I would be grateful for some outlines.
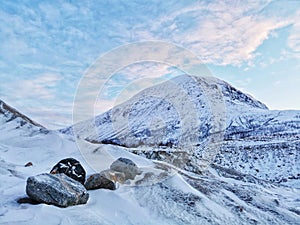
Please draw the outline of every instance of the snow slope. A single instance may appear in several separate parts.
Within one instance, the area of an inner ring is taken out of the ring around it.
[[[231,119],[230,123],[227,127],[226,132],[220,152],[214,162],[223,166],[234,169],[243,173],[250,174],[262,179],[278,182],[286,182],[293,183],[300,188],[300,111],[277,111],[255,112],[250,111],[241,115],[236,115]]]
[[[15,139],[14,143],[16,144],[18,135],[19,136],[28,136],[26,137],[34,135],[36,133],[46,133],[49,131],[41,125],[33,121],[29,118],[8,105],[4,102],[0,100],[0,129],[2,134],[6,134],[0,136],[0,143],[3,144],[7,142],[7,141],[10,142],[10,138]]]

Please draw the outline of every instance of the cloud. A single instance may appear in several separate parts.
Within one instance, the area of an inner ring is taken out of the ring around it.
[[[300,12],[291,0],[285,4],[275,1],[191,1],[147,1],[142,4],[132,1],[98,1],[91,0],[62,3],[57,1],[45,2],[32,2],[28,4],[15,1],[5,1],[0,7],[0,94],[22,109],[22,104],[29,104],[27,111],[31,113],[36,112],[37,118],[52,124],[70,120],[65,117],[68,113],[71,119],[73,97],[77,92],[77,84],[84,73],[97,58],[106,52],[121,45],[139,41],[156,40],[175,43],[188,49],[200,57],[203,62],[218,65],[240,66],[245,64],[250,68],[256,65],[260,46],[280,28],[290,25],[291,29],[287,42],[288,47],[282,51],[282,58],[300,57]],[[141,89],[159,81],[159,77],[181,74],[177,70],[165,65],[153,63],[140,63],[123,68],[117,72],[107,84],[100,106],[96,103],[95,108],[101,112],[115,104],[114,99],[121,93],[124,100]],[[92,91],[87,85],[85,97],[97,96],[99,91]],[[37,106],[46,111],[44,115],[38,112]],[[162,49],[158,49],[161,54],[166,54]],[[60,113],[56,113],[60,108],[65,109]],[[90,80],[92,85],[97,80]],[[48,115],[49,119],[44,118]]]
[[[26,79],[14,77],[6,80],[2,79],[2,86],[0,92],[1,99],[5,101],[8,104],[14,107],[32,119],[49,128],[53,129],[65,127],[67,125],[72,123],[72,107],[73,103],[72,98],[66,96],[70,93],[65,93],[58,87],[62,82],[64,86],[67,90],[69,85],[72,85],[70,81],[64,83],[63,81],[63,77],[57,74],[49,73],[45,73],[33,78],[29,77]]]
[[[171,40],[186,47],[198,55],[206,63],[212,63],[222,65],[237,65],[242,63],[251,61],[255,56],[256,49],[268,38],[272,31],[287,25],[291,22],[283,18],[266,18],[260,11],[266,6],[268,2],[264,4],[257,4],[250,0],[250,4],[240,2],[234,5],[232,2],[214,2],[205,6],[197,4],[189,6],[170,15],[163,18],[155,24],[153,32],[160,38],[167,40]]]
[[[100,76],[98,76],[99,71],[93,75],[95,73],[91,73],[82,80],[79,87],[76,91],[75,110],[76,116],[75,120],[79,121],[93,117],[95,112],[96,115],[104,112],[116,105],[125,101],[146,88],[162,82],[170,78],[183,73],[182,71],[165,64],[157,62],[139,62],[127,66],[118,71],[117,71],[105,80]]]
[[[21,98],[25,99],[30,98],[41,99],[39,100],[45,99],[50,100],[48,99],[53,99],[55,98],[55,94],[53,90],[56,86],[58,82],[62,79],[61,77],[55,74],[42,74],[37,77],[33,79],[27,79],[19,80],[16,82],[9,84],[10,88],[13,90],[17,90],[17,98]]]
[[[88,65],[100,54],[122,44],[138,41],[151,40],[163,40],[176,43],[185,47],[199,55],[204,62],[222,65],[235,65],[250,61],[255,57],[255,51],[269,36],[273,31],[289,24],[296,23],[298,17],[275,14],[281,10],[276,8],[274,14],[265,13],[274,1],[227,1],[194,1],[182,3],[177,1],[168,1],[158,4],[154,1],[148,1],[142,5],[132,2],[125,2],[121,4],[111,2],[106,4],[93,1],[68,3],[61,4],[61,8],[56,6],[57,2],[40,3],[29,8],[25,5],[14,3],[5,3],[3,7],[8,4],[10,8],[16,9],[17,13],[12,13],[8,10],[0,10],[1,26],[1,33],[5,36],[4,40],[2,55],[15,59],[24,56],[29,56],[42,64],[54,63],[56,65],[67,59],[76,62],[82,62],[83,66]],[[297,25],[289,40],[292,48],[297,47]]]
[[[100,99],[103,99],[115,101],[117,102],[114,104],[118,104],[127,100],[139,92],[149,87],[162,82],[171,78],[185,73],[177,68],[158,62],[140,62],[128,66],[119,71],[112,76],[106,83],[99,96]]]
[[[72,104],[69,104],[65,102],[61,101],[60,103],[56,102],[57,105],[47,106],[44,105],[46,104],[40,104],[32,103],[31,101],[31,107],[29,108],[23,106],[17,107],[20,108],[21,112],[25,114],[35,121],[45,126],[49,129],[57,129],[64,128],[69,125],[72,125],[72,117],[69,115],[72,115]]]

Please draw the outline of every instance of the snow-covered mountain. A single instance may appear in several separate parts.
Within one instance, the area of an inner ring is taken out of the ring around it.
[[[213,117],[218,117],[221,121],[225,125],[225,120],[221,120],[221,116],[225,117],[229,115],[242,114],[252,110],[268,110],[264,104],[245,94],[237,90],[225,82],[212,77],[194,77],[183,75],[160,84],[146,89],[141,92],[122,104],[121,104],[89,121],[84,121],[72,127],[62,130],[65,133],[72,133],[73,128],[78,136],[94,142],[108,142],[112,144],[123,145],[127,147],[133,147],[143,145],[153,145],[158,144],[166,146],[180,144],[179,138],[186,139],[194,133],[198,133],[197,140],[192,140],[196,144],[210,133],[215,121]],[[217,127],[226,130],[222,124]],[[94,125],[99,129],[94,133]]]
[[[28,148],[31,146],[44,145],[41,143],[30,141],[34,138],[41,139],[43,143],[45,138],[52,134],[48,129],[32,120],[14,108],[10,106],[1,100],[0,101],[0,145],[4,148],[6,146],[23,147],[27,146]]]
[[[0,224],[298,224],[300,220],[299,147],[300,111],[270,111],[264,104],[237,90],[225,82],[214,78],[196,78],[188,76],[181,76],[162,84],[146,89],[128,101],[101,115],[60,131],[50,131],[35,123],[1,101],[0,131]],[[66,157],[74,157],[80,161],[89,175],[96,171],[107,169],[114,160],[120,157],[130,158],[143,172],[132,181],[123,185],[119,184],[117,190],[113,191],[103,189],[90,191],[90,198],[87,204],[63,209],[47,205],[18,204],[17,199],[25,196],[25,186],[27,177],[49,171],[57,162]],[[34,164],[29,167],[23,167],[29,160]],[[209,165],[204,169],[205,159]]]
[[[300,156],[300,111],[271,111],[262,103],[236,89],[224,81],[211,77],[194,77],[183,75],[158,85],[146,89],[127,101],[100,115],[93,119],[75,125],[64,130],[63,133],[70,133],[74,131],[79,138],[95,143],[113,144],[130,148],[130,151],[144,156],[151,159],[163,160],[186,170],[194,172],[201,172],[203,163],[210,162],[267,180],[281,182],[300,179],[300,163],[296,163]]]

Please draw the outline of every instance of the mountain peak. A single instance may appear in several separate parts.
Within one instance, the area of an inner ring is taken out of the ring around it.
[[[199,85],[200,89],[204,84],[216,85],[220,88],[222,96],[227,104],[230,103],[234,105],[238,105],[242,104],[249,107],[254,108],[266,110],[269,108],[264,104],[250,95],[243,92],[239,90],[227,82],[218,78],[210,76],[202,77],[193,76],[184,74],[174,78],[172,80],[176,82],[177,83],[182,83],[187,82],[192,79],[196,81]]]

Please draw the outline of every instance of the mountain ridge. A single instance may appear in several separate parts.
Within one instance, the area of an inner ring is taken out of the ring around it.
[[[4,115],[2,116],[8,119],[4,122],[9,122],[18,118],[21,118],[23,121],[28,123],[34,126],[40,127],[46,129],[44,126],[34,121],[25,115],[21,113],[16,109],[10,106],[0,99],[0,114]],[[20,121],[20,125],[22,126],[25,124],[21,122]]]

